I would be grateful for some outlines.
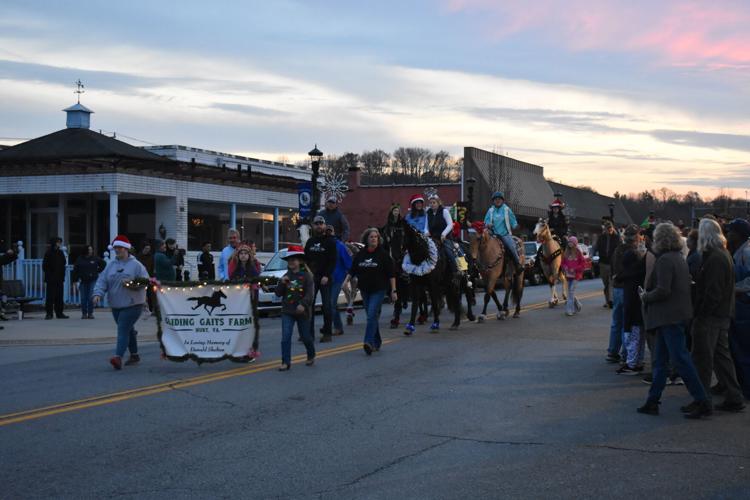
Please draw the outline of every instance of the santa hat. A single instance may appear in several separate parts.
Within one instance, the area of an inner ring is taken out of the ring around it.
[[[424,199],[422,195],[418,194],[414,194],[416,195],[412,195],[410,199],[409,206],[412,207],[415,202],[420,202],[424,203]]]
[[[566,205],[558,198],[557,198],[550,204],[550,208],[554,208],[557,207],[561,209]]]
[[[113,248],[118,247],[122,247],[127,249],[131,249],[133,247],[132,246],[129,240],[126,236],[122,235],[119,235],[113,240],[112,245]]]
[[[290,245],[287,249],[286,254],[282,259],[287,260],[292,257],[305,258],[305,253],[303,247],[298,245]]]

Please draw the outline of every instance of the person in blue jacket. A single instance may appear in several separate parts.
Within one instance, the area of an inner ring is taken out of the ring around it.
[[[332,278],[331,292],[330,297],[331,301],[330,304],[333,328],[333,335],[343,335],[343,325],[338,307],[338,300],[345,278],[351,267],[352,263],[352,258],[346,245],[341,240],[336,238],[337,257],[335,269]],[[335,238],[335,228],[331,225],[327,225],[327,234]]]
[[[494,192],[491,199],[493,204],[487,212],[484,221],[485,226],[496,236],[500,238],[507,250],[509,250],[516,265],[517,271],[523,270],[515,243],[513,239],[512,230],[517,228],[518,224],[515,215],[509,206],[505,204],[504,193],[500,191]]]
[[[416,194],[411,196],[409,205],[410,209],[405,218],[406,222],[416,230],[421,233],[424,229],[426,221],[426,214],[424,208],[424,197],[418,194]]]

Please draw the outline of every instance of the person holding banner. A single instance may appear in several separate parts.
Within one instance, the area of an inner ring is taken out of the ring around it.
[[[310,318],[313,313],[314,283],[313,276],[304,268],[305,252],[301,246],[290,246],[283,258],[287,261],[288,270],[274,291],[276,295],[282,297],[281,315],[282,323],[282,338],[281,342],[282,362],[279,371],[288,371],[291,366],[291,338],[296,323],[299,335],[304,343],[307,353],[306,366],[314,365],[315,354],[314,340],[310,324]]]
[[[121,370],[123,365],[122,358],[127,348],[130,353],[130,358],[123,364],[132,365],[141,361],[138,353],[137,332],[134,327],[142,312],[146,299],[146,292],[145,287],[129,287],[125,284],[137,278],[150,279],[147,270],[135,257],[130,254],[131,244],[127,237],[119,234],[113,241],[112,246],[116,257],[108,263],[106,267],[97,280],[94,290],[93,302],[95,306],[100,304],[105,294],[112,309],[112,314],[117,325],[117,344],[114,356],[109,361],[115,370]]]

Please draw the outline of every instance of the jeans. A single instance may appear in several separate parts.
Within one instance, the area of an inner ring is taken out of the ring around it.
[[[731,402],[742,402],[743,397],[737,378],[733,361],[729,349],[728,335],[730,324],[729,318],[698,317],[693,320],[692,329],[693,344],[692,359],[705,389],[711,388],[712,373],[716,373],[719,383],[726,388],[726,401]]]
[[[386,291],[382,290],[371,292],[367,292],[360,290],[362,296],[363,302],[367,317],[367,323],[365,333],[364,342],[369,344],[376,348],[380,348],[382,341],[379,328],[379,321],[382,304],[384,300]]]
[[[605,298],[605,302],[609,303],[613,301],[612,294],[611,272],[611,268],[610,264],[599,263],[599,272],[601,280],[603,284],[603,291]]]
[[[613,287],[612,292],[613,301],[611,325],[610,330],[608,353],[611,355],[615,355],[619,354],[622,348],[623,340],[624,306],[623,308],[624,296],[624,292],[623,288],[619,288]]]
[[[520,260],[515,242],[512,235],[508,234],[508,235],[499,236],[504,245],[506,249],[510,251],[516,265],[520,267]]]
[[[653,379],[648,398],[653,401],[659,401],[666,384],[667,379],[670,374],[669,365],[670,359],[685,383],[686,387],[695,401],[704,401],[708,398],[706,390],[701,382],[686,346],[685,339],[685,327],[681,324],[672,324],[657,328],[652,364],[653,368]]]
[[[79,287],[79,291],[82,315],[84,316],[93,315],[93,292],[95,281],[87,282],[81,281]]]
[[[343,332],[343,324],[341,318],[340,312],[338,309],[338,299],[343,285],[343,281],[331,283],[330,289],[330,304],[332,320],[332,325],[334,330],[338,332]]]
[[[578,281],[574,279],[568,279],[568,292],[566,306],[566,314],[571,315],[576,314],[580,305],[578,301],[575,296],[575,291]]]
[[[309,319],[303,315],[298,316],[284,313],[281,314],[282,325],[282,338],[281,342],[282,360],[282,364],[291,364],[291,339],[295,323],[297,326],[299,335],[302,339],[307,352],[307,358],[311,359],[315,357],[314,337],[311,334],[311,330],[309,326]]]
[[[626,353],[627,353],[626,360],[627,365],[631,368],[635,368],[643,364],[645,355],[645,342],[646,338],[645,331],[641,326],[633,325],[629,332],[624,332],[624,342]]]
[[[330,336],[332,332],[332,323],[330,303],[331,284],[321,285],[320,280],[316,279],[314,284],[313,307],[313,311],[311,315],[309,328],[310,334],[313,339],[315,338],[315,318],[314,309],[318,292],[321,294],[321,299],[323,318],[324,322],[323,327],[323,336]]]
[[[140,304],[123,308],[112,308],[112,314],[117,325],[117,342],[115,355],[121,357],[125,354],[126,348],[132,355],[137,354],[138,350],[137,339],[136,337],[138,332],[134,329],[134,325],[139,318],[143,310],[143,305]]]

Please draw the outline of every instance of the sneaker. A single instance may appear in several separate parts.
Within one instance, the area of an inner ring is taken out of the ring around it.
[[[650,385],[653,383],[653,374],[651,373],[649,373],[642,378],[642,382],[645,384]]]
[[[344,334],[343,330],[335,330],[333,333],[334,336],[342,336]]]
[[[581,312],[582,308],[582,304],[581,303],[578,299],[575,299],[575,306],[576,312]]]
[[[364,343],[363,346],[363,348],[366,354],[369,356],[371,355],[373,351],[373,347],[372,345],[368,343]]]
[[[95,319],[94,315],[93,314],[89,314],[87,319],[91,319],[91,320]]]
[[[330,335],[323,335],[322,337],[321,335],[320,342],[323,343],[332,342],[332,336]]]
[[[652,400],[647,400],[645,404],[637,409],[638,414],[639,413],[651,415],[659,415],[659,402]]]
[[[672,385],[677,386],[684,385],[684,382],[681,377],[677,376],[670,378],[668,382],[668,385]]]
[[[66,314],[62,314],[56,317],[59,319],[69,319],[69,316],[65,315]]]
[[[121,370],[122,368],[122,361],[120,356],[113,356],[110,360],[110,364],[112,365],[115,370]]]
[[[698,401],[694,401],[689,404],[684,406],[680,406],[680,411],[683,413],[690,413],[696,410],[700,403]]]
[[[684,416],[689,419],[698,419],[712,415],[713,411],[712,405],[709,400],[705,400],[700,402],[696,402],[696,406],[689,412],[687,412]]]
[[[136,364],[140,362],[140,356],[137,354],[131,354],[129,358],[124,364],[126,366],[130,366]]]
[[[745,409],[745,404],[741,401],[735,402],[725,401],[720,404],[715,406],[714,409],[719,411],[726,412],[739,412]]]
[[[632,368],[626,365],[616,371],[617,374],[622,375],[629,375],[631,376],[638,375],[642,372],[642,368],[636,367],[637,368]]]
[[[52,320],[53,318],[54,317],[50,314],[46,315],[44,319],[47,320]]]
[[[313,366],[315,361],[315,357],[311,357],[313,358],[308,358],[305,363],[306,366]]]
[[[621,359],[619,355],[618,354],[614,354],[608,353],[606,359],[607,363],[618,363]]]

